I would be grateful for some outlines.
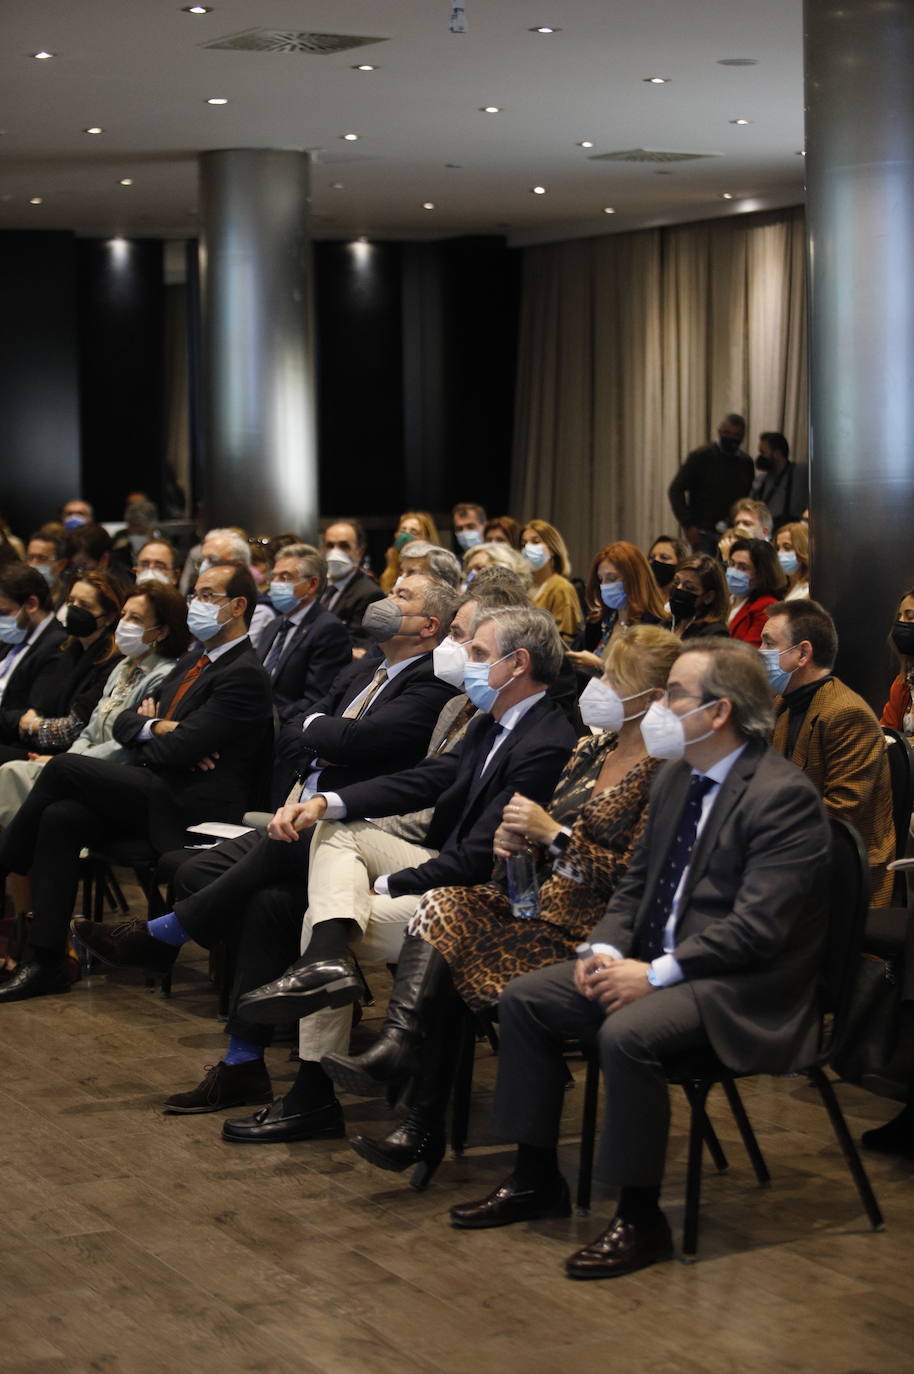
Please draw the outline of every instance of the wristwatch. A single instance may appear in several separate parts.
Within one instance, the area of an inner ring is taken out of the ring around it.
[[[547,851],[551,858],[557,858],[561,857],[567,849],[570,843],[572,831],[562,828],[558,832],[548,847]]]

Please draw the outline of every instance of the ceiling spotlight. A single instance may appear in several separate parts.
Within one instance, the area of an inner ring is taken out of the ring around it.
[[[606,206],[608,207],[603,207],[603,213],[609,215],[615,214],[615,208]]]
[[[669,84],[672,79],[658,76],[654,76],[641,79],[648,84]]]
[[[721,193],[721,198],[725,200],[733,200],[733,193],[726,193]]]
[[[593,141],[587,140],[579,141],[576,146],[586,149],[591,149],[594,145]]]
[[[42,197],[37,196],[30,198],[29,203],[32,205],[42,205],[43,201]]]
[[[561,31],[559,27],[545,25],[531,27],[529,31],[532,32],[543,35],[549,35]]]
[[[103,128],[99,126],[91,126],[83,130],[84,133],[90,135],[99,135],[104,132]]]
[[[356,133],[345,133],[344,135],[340,136],[343,140],[351,142],[358,141],[360,136]]]
[[[201,5],[193,5],[182,7],[182,12],[184,12],[195,15],[204,15],[211,12],[212,7],[209,7]]]
[[[531,188],[531,193],[538,195],[542,195],[546,193],[546,188],[541,185],[536,185]]]
[[[806,157],[806,149],[802,150],[797,150],[795,154],[802,157]]]
[[[330,188],[334,190],[340,190],[344,189],[344,184],[339,182],[332,182]]]
[[[221,106],[226,105],[229,103],[227,98],[219,97],[214,97],[212,98],[207,98],[206,103],[212,106]]]
[[[745,118],[737,118],[729,120],[730,124],[741,126],[745,126],[754,122]]]
[[[422,208],[427,211],[435,210],[435,202],[427,201],[422,203]]]
[[[127,177],[119,180],[119,185],[126,187],[132,186],[134,184],[132,178]]]
[[[376,66],[371,64],[358,64],[353,66],[353,70],[364,72],[371,72],[377,70]]]
[[[501,112],[502,107],[498,107],[493,105],[489,105],[484,107],[480,107],[480,111],[489,114],[495,114]]]
[[[45,50],[41,50],[30,55],[35,59],[40,60],[47,60],[56,56],[55,53]]]

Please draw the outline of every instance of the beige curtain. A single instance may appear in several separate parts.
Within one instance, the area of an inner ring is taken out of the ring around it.
[[[512,510],[523,518],[545,517],[563,531],[578,572],[584,573],[597,547],[621,537],[645,547],[658,532],[676,528],[665,493],[685,453],[712,438],[721,415],[735,410],[748,418],[750,452],[761,429],[785,432],[797,459],[807,459],[807,391],[804,217],[800,208],[720,221],[559,244],[525,250],[519,354]]]

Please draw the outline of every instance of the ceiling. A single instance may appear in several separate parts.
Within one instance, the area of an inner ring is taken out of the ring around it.
[[[73,230],[83,235],[188,237],[196,232],[196,155],[200,150],[235,147],[298,147],[313,150],[314,233],[321,237],[429,238],[471,233],[503,233],[516,244],[611,232],[798,203],[803,195],[802,0],[489,0],[464,0],[468,32],[449,33],[450,0],[213,0],[212,12],[199,17],[183,12],[176,0],[33,0],[5,11],[0,71],[0,228]],[[376,37],[386,40],[329,55],[208,49],[207,43],[254,27]],[[594,154],[635,148],[718,153],[715,157],[663,166],[592,161]],[[754,58],[753,66],[719,66],[727,58]],[[546,23],[560,30],[548,36],[530,30]],[[371,73],[352,70],[356,63],[377,64]],[[56,54],[47,61],[29,56],[42,49]],[[497,115],[479,111],[487,103],[502,107]],[[667,85],[647,84],[649,76],[667,77]],[[209,97],[227,97],[227,105],[209,106]]]

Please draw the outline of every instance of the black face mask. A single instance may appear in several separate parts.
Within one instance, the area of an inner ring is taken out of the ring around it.
[[[698,604],[698,593],[682,588],[674,588],[669,596],[669,604],[674,621],[687,620],[694,618]]]
[[[93,614],[84,608],[75,605],[68,607],[65,625],[68,634],[77,638],[85,638],[94,633],[97,627],[96,618]]]
[[[898,652],[904,656],[914,658],[914,622],[906,622],[898,621],[894,626],[891,632],[891,638]]]
[[[665,563],[655,559],[650,559],[650,567],[655,580],[660,588],[665,588],[672,582],[676,570],[674,564]]]
[[[729,436],[722,436],[718,435],[718,442],[721,449],[725,454],[734,454],[739,451],[741,441]]]
[[[756,459],[756,468],[761,472],[770,472],[773,468],[773,460],[771,456],[767,455],[758,455]]]

